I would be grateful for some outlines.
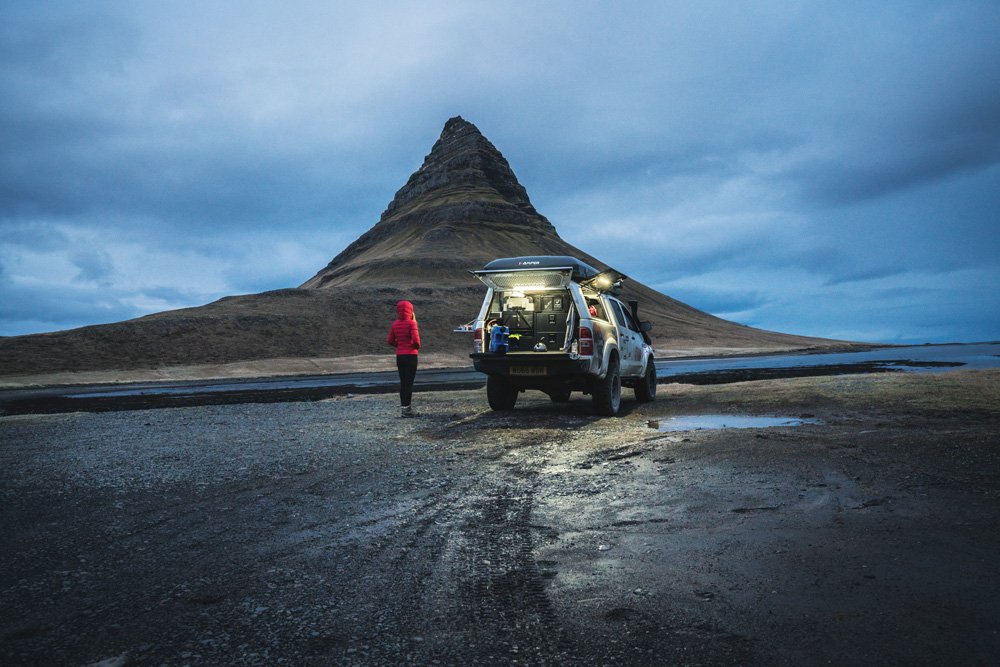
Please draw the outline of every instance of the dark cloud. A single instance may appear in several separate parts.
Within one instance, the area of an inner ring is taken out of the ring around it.
[[[858,150],[853,154],[813,163],[788,174],[802,185],[805,194],[825,204],[848,204],[875,198],[928,183],[934,183],[963,173],[982,169],[1000,163],[1000,99],[995,108],[997,122],[991,133],[975,132],[949,133],[948,128],[939,128],[936,134],[929,132],[902,138],[892,149],[884,150],[874,144],[868,151]]]
[[[893,33],[868,32],[859,36],[861,62],[850,78],[830,81],[848,97],[832,109],[842,116],[816,115],[815,137],[826,137],[825,153],[789,170],[788,175],[800,183],[805,193],[827,204],[839,204],[879,197],[982,169],[1000,163],[1000,50],[992,36],[1000,24],[1000,5],[955,5],[930,13],[918,12],[910,17],[896,17]]]
[[[670,288],[671,296],[680,300],[701,310],[721,315],[733,313],[745,313],[756,309],[767,303],[768,298],[755,290],[735,286],[728,289],[713,289],[699,286],[675,287]]]
[[[852,273],[847,272],[834,276],[826,280],[824,284],[827,286],[837,286],[852,283],[863,282],[896,276],[906,273],[906,270],[894,267],[881,267]]]
[[[300,119],[258,128],[248,116],[257,110],[234,106],[232,83],[213,88],[213,81],[195,71],[158,71],[160,54],[149,54],[149,25],[141,26],[127,13],[67,11],[14,12],[7,29],[0,34],[0,69],[0,94],[6,102],[0,108],[0,220],[48,218],[95,221],[128,231],[139,222],[145,232],[169,228],[168,238],[177,230],[204,233],[271,228],[277,220],[287,226],[315,217],[319,212],[359,210],[353,203],[373,196],[365,172],[365,154],[335,154],[329,142],[307,140]],[[165,75],[168,80],[148,81],[136,77]]]
[[[125,290],[98,284],[74,284],[64,285],[38,284],[26,285],[13,283],[0,271],[0,322],[4,322],[3,335],[17,335],[73,328],[95,324],[112,323],[145,315],[150,312],[199,305],[208,301],[202,294],[169,288],[155,288],[141,291]]]
[[[76,277],[77,281],[88,283],[95,283],[103,287],[111,286],[110,279],[115,271],[113,261],[108,253],[98,248],[86,248],[73,251],[70,255],[70,259],[74,266],[80,270]]]
[[[4,220],[0,226],[0,247],[13,248],[17,247],[38,250],[49,250],[65,248],[69,244],[65,233],[49,224],[38,221],[24,220]]]
[[[114,322],[146,314],[140,309],[122,300],[127,295],[110,293],[103,289],[94,289],[65,287],[55,290],[48,286],[15,286],[3,285],[4,299],[0,300],[0,319],[6,323],[5,334],[14,335],[34,332],[28,327],[44,324],[47,330],[71,328],[89,324]]]

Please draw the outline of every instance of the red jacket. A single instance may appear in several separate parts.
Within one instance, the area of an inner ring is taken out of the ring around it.
[[[393,322],[387,339],[387,343],[396,347],[396,355],[417,355],[420,345],[419,330],[413,312],[413,305],[408,301],[403,300],[397,303],[397,319]]]

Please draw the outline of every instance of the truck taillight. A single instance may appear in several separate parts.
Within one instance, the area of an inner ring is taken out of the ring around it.
[[[477,327],[474,331],[474,353],[483,353],[483,330],[481,327]]]
[[[593,335],[591,329],[585,326],[581,326],[579,332],[579,354],[585,356],[593,355],[594,348],[593,343]]]

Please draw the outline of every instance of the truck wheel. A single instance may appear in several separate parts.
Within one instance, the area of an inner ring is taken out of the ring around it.
[[[617,356],[611,356],[605,378],[596,382],[592,392],[592,401],[594,412],[599,415],[606,416],[616,416],[620,408],[621,396],[621,381]]]
[[[497,377],[490,375],[487,379],[487,396],[490,407],[494,410],[511,410],[515,405],[518,395],[518,390],[505,381]]]
[[[647,363],[647,370],[643,378],[637,380],[634,389],[635,395],[638,402],[643,403],[654,401],[657,388],[657,380],[655,367],[653,359],[651,357]]]
[[[571,390],[558,390],[556,391],[549,392],[549,395],[552,401],[556,403],[562,403],[570,401]]]

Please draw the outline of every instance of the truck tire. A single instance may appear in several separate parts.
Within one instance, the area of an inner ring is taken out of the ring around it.
[[[513,409],[517,400],[519,391],[503,379],[490,375],[487,379],[487,396],[489,404],[492,409],[497,411]]]
[[[607,372],[604,378],[595,382],[592,393],[592,402],[594,413],[603,416],[616,416],[619,410],[621,401],[621,382],[618,358],[613,355],[609,360]]]
[[[548,393],[551,400],[556,403],[564,403],[570,401],[571,391],[569,390],[555,390]]]
[[[636,381],[634,388],[636,398],[639,403],[651,402],[655,399],[657,387],[657,380],[655,367],[653,359],[651,357],[647,363],[647,369],[644,376]]]

